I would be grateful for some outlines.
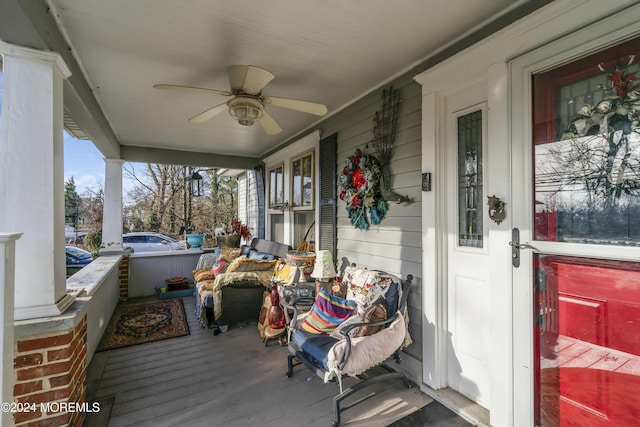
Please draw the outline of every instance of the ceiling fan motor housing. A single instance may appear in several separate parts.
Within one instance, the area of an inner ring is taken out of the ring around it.
[[[261,119],[263,115],[263,105],[256,99],[244,96],[237,96],[229,101],[227,104],[230,115],[242,125],[246,126],[250,126]]]

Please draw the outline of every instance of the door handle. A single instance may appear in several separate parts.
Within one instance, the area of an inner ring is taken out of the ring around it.
[[[518,268],[520,265],[520,249],[530,249],[539,252],[535,247],[527,243],[520,243],[519,237],[520,237],[518,228],[512,228],[512,240],[508,243],[512,248],[512,263],[513,267]]]
[[[529,244],[525,243],[519,243],[509,242],[509,245],[515,248],[520,249],[530,249],[535,250],[537,249],[533,246]]]

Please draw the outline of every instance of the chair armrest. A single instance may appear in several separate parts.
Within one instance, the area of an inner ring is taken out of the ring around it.
[[[284,310],[287,323],[291,323],[295,319],[297,319],[299,307],[310,307],[314,304],[315,299],[311,297],[294,298],[291,301],[287,302],[282,299],[279,301]],[[294,311],[290,319],[289,315],[288,310]]]

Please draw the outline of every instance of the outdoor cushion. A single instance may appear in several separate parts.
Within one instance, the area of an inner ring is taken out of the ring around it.
[[[252,248],[249,252],[248,258],[252,260],[264,260],[271,261],[275,260],[279,257],[278,256],[268,253],[258,251]]]
[[[300,328],[308,332],[318,334],[329,334],[341,323],[352,315],[357,306],[355,302],[336,296],[332,296],[327,293],[325,289],[321,288],[308,315]]]
[[[297,329],[299,330],[294,331],[293,338],[294,344],[308,355],[317,363],[328,369],[328,352],[338,341],[337,339],[329,335],[323,334],[324,335],[315,334]]]

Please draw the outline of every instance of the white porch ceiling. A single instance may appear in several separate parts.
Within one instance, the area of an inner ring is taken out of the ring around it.
[[[277,77],[264,88],[263,95],[295,98],[326,104],[330,115],[422,61],[453,41],[507,12],[534,2],[506,0],[469,1],[465,0],[315,0],[108,0],[5,0],[12,5],[3,9],[22,8],[16,19],[26,16],[47,45],[42,15],[35,3],[48,8],[54,24],[68,44],[90,91],[74,90],[83,99],[92,93],[106,121],[102,125],[84,126],[87,117],[95,116],[90,103],[83,101],[84,109],[73,108],[70,100],[67,112],[100,148],[107,146],[96,140],[112,138],[122,147],[133,146],[257,158],[323,120],[313,115],[271,106],[266,108],[283,129],[282,133],[270,136],[257,124],[250,127],[241,126],[225,112],[202,124],[188,123],[188,118],[229,99],[213,94],[152,89],[156,83],[198,86],[225,90],[229,88],[227,69],[234,64],[250,64],[268,69]],[[18,33],[5,26],[0,32],[0,39],[13,43]],[[86,117],[76,112],[86,110]]]

